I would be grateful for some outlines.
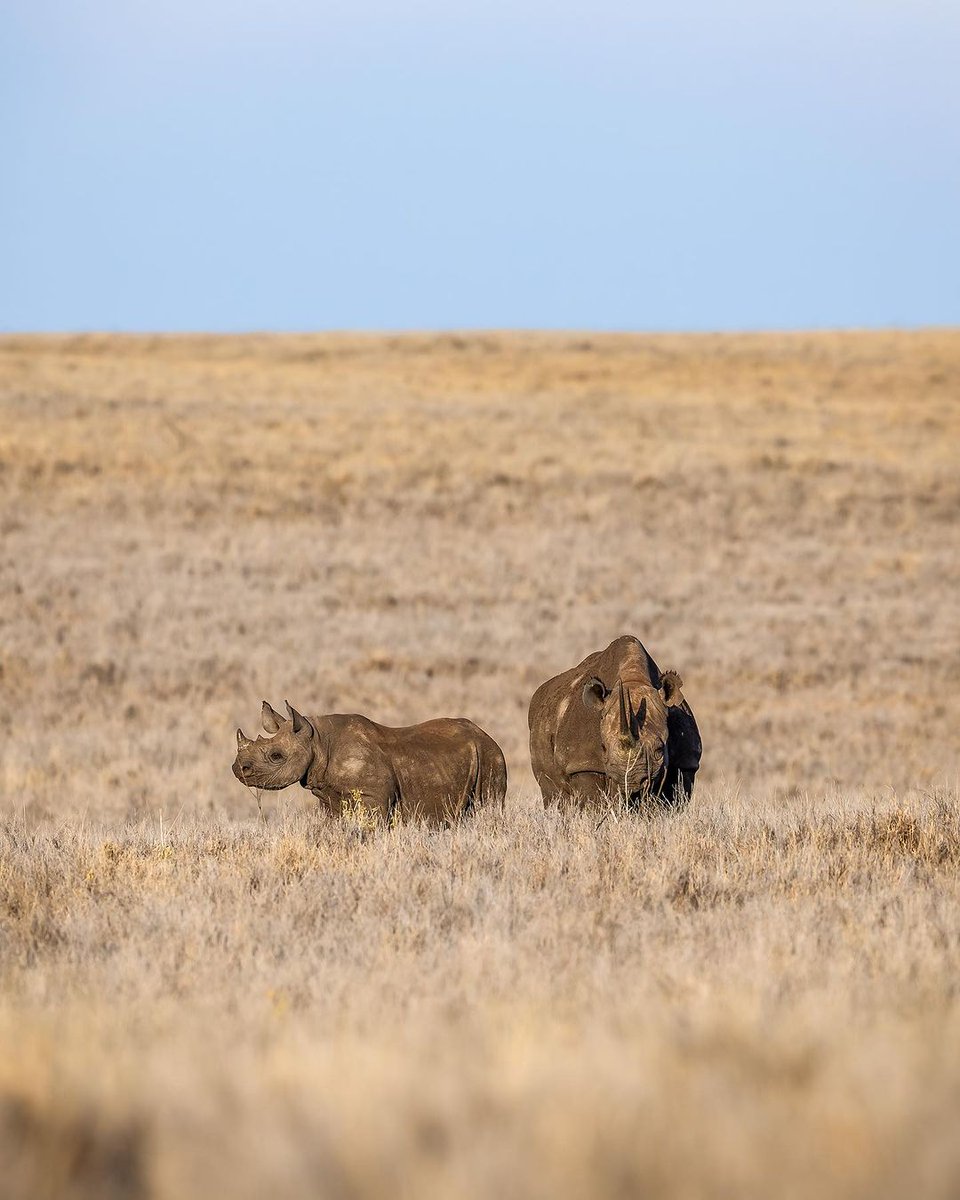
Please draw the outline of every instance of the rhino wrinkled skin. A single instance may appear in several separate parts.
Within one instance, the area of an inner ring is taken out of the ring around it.
[[[403,728],[384,727],[361,715],[336,714],[306,718],[287,704],[288,718],[283,718],[264,700],[262,712],[263,727],[268,735],[250,739],[237,729],[237,753],[232,772],[244,785],[256,789],[279,790],[299,781],[332,816],[359,810],[384,823],[414,818],[442,824],[457,819],[484,803],[503,804],[508,779],[502,751],[494,740],[470,720],[443,718]]]
[[[681,691],[682,681],[676,671],[662,673],[639,640],[626,634],[572,668],[540,685],[529,706],[530,751],[533,770],[545,803],[602,804],[621,794],[633,808],[649,801],[681,808],[691,795],[702,752],[699,731],[692,712]]]

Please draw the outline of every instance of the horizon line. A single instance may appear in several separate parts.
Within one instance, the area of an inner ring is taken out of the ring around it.
[[[689,337],[836,334],[875,334],[937,332],[960,332],[960,321],[952,322],[789,326],[669,327],[531,326],[400,326],[392,327],[340,326],[320,327],[148,328],[139,329],[100,327],[63,328],[0,329],[0,339],[27,338],[81,338],[104,337],[133,338],[274,337],[297,336],[411,337],[426,336],[467,337],[496,336],[595,336],[599,337],[646,336],[672,336]]]

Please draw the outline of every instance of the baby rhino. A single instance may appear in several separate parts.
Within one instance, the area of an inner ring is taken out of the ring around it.
[[[254,789],[279,790],[299,781],[332,815],[360,811],[386,823],[417,818],[440,824],[457,819],[483,803],[503,804],[508,776],[502,751],[495,741],[469,720],[444,718],[402,728],[384,727],[361,715],[334,714],[307,719],[287,704],[288,718],[283,718],[264,700],[262,708],[262,724],[269,737],[249,738],[237,729],[237,754],[232,771],[241,782]]]

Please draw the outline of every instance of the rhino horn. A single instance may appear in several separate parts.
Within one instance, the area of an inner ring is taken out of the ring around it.
[[[277,733],[283,721],[281,715],[274,710],[268,701],[264,700],[262,706],[262,722],[264,730],[269,734],[273,734]]]
[[[630,710],[629,694],[624,687],[622,679],[618,679],[619,732],[621,740],[630,743],[634,742],[633,725]]]
[[[294,733],[300,733],[305,730],[312,735],[313,729],[309,721],[290,705],[289,701],[285,701],[285,705],[288,711],[292,725],[292,729]]]
[[[238,727],[236,732],[237,736],[237,742],[238,750],[241,750],[250,745],[252,741],[243,734],[242,730]]]

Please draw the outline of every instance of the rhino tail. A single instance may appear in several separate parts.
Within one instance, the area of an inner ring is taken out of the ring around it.
[[[482,757],[480,747],[475,739],[472,744],[473,764],[472,781],[468,788],[465,803],[462,810],[463,815],[470,815],[482,801]]]
[[[495,805],[502,811],[504,807],[508,781],[506,762],[501,748],[492,738],[478,748],[478,762],[483,768],[483,777],[477,779],[477,800],[485,805],[490,804]]]
[[[476,809],[489,803],[497,805],[502,811],[504,804],[507,786],[507,772],[506,763],[501,749],[487,734],[473,739],[471,747],[472,759],[470,777],[460,809],[461,815],[472,814]]]

